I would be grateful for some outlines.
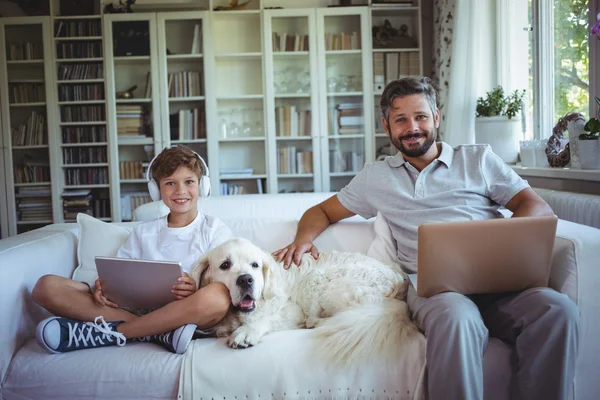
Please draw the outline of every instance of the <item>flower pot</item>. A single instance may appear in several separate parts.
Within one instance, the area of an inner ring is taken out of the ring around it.
[[[514,117],[511,119],[505,116],[496,116],[492,117],[477,117],[475,127],[475,136],[476,142],[481,144],[485,143],[489,144],[494,152],[506,163],[513,164],[518,161],[519,149],[519,142],[522,136],[521,121],[519,117]]]
[[[581,169],[600,169],[600,140],[596,139],[597,140],[579,140],[579,151],[581,162]]]

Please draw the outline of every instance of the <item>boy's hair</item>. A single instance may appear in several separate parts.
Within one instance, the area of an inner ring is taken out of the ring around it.
[[[207,172],[203,170],[202,164],[196,153],[186,146],[180,145],[170,148],[165,148],[156,158],[152,163],[151,170],[151,177],[159,184],[160,180],[171,175],[180,167],[184,166],[192,170],[197,175],[199,180]]]
[[[396,97],[403,97],[415,94],[424,94],[434,116],[437,108],[436,101],[436,97],[437,93],[429,78],[423,77],[419,79],[411,77],[408,77],[390,82],[385,88],[382,94],[380,104],[381,111],[384,119],[388,120],[390,107],[392,107],[393,101]]]

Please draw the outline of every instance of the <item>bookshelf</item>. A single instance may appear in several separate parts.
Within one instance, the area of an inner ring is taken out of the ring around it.
[[[2,125],[4,148],[4,159],[6,198],[6,211],[2,231],[12,235],[25,232],[60,220],[60,209],[58,203],[57,162],[53,149],[56,140],[55,127],[55,115],[52,111],[51,100],[53,76],[52,62],[47,62],[52,59],[51,25],[48,17],[21,17],[0,19],[0,66],[0,93],[2,108]]]
[[[7,199],[5,195],[0,195],[0,240],[8,236],[8,220]],[[5,156],[6,146],[4,142],[4,138],[0,136],[0,189],[5,194],[8,192],[6,184],[5,171]],[[2,127],[2,98],[0,95],[0,127]]]
[[[282,10],[264,10],[264,35],[267,125],[269,145],[269,158],[276,161],[271,163],[269,171],[269,186],[274,193],[298,192],[312,192],[321,190],[319,154],[320,139],[318,133],[318,83],[316,14],[314,9],[286,9]]]
[[[317,16],[319,81],[319,102],[320,106],[319,127],[321,134],[320,154],[322,186],[322,191],[340,191],[362,168],[365,162],[372,161],[373,135],[370,121],[373,121],[372,68],[371,37],[368,7],[343,7],[341,8],[317,8]]]
[[[422,31],[421,0],[406,0],[393,3],[387,3],[371,0],[370,6],[371,22],[374,31],[372,48],[373,70],[372,90],[374,98],[374,115],[373,122],[375,159],[380,159],[386,156],[396,154],[397,150],[391,143],[382,125],[379,105],[383,89],[386,84],[395,79],[412,76],[423,76],[423,54]],[[388,33],[392,35],[380,35],[376,32]]]
[[[190,147],[204,158],[209,163],[207,145],[206,107],[205,60],[205,53],[204,38],[209,36],[208,12],[198,11],[180,12],[158,13],[157,17],[159,62],[161,99],[161,110],[162,122],[161,127],[163,147],[184,144]]]
[[[207,100],[208,130],[211,139],[207,142],[213,192],[223,195],[272,192],[269,169],[273,160],[269,158],[269,152],[265,127],[265,97],[264,74],[263,26],[261,2],[257,0],[251,3],[247,10],[239,11],[215,11],[211,12],[208,47],[206,53],[207,76],[214,78],[207,80],[206,90],[212,94]],[[212,6],[226,5],[228,3],[215,1]]]
[[[106,221],[129,221],[133,208],[148,200],[145,171],[151,158],[165,147],[184,143],[203,156],[210,167],[213,195],[224,194],[335,191],[346,185],[364,164],[382,155],[395,153],[380,123],[379,100],[385,81],[397,77],[422,74],[421,1],[379,5],[373,0],[354,0],[364,6],[328,7],[330,1],[253,0],[244,11],[214,11],[215,7],[227,6],[228,0],[204,0],[181,10],[177,5],[150,6],[139,3],[132,14],[103,14],[100,1],[83,15],[62,15],[59,0],[50,0],[50,16],[2,18],[0,93],[3,135],[2,154],[6,194],[0,201],[1,235],[11,235],[53,222],[74,221],[75,211],[88,212]],[[40,189],[45,199],[43,210],[52,209],[42,220],[18,221],[20,193]],[[398,31],[404,25],[402,38],[383,45],[373,39],[371,29],[387,21]],[[28,123],[45,128],[41,140],[20,141],[5,133]],[[18,167],[28,163],[30,174],[40,173],[38,181],[17,183]],[[12,43],[30,43],[24,59],[9,58]],[[121,40],[129,32],[138,32],[141,39],[134,43]]]
[[[109,139],[106,128],[107,115],[106,106],[102,18],[101,14],[77,16],[61,15],[59,9],[53,19],[54,62],[56,77],[56,107],[59,119],[60,143],[59,151],[62,210],[63,222],[75,222],[77,213],[86,213],[105,221],[112,221],[112,215],[109,186],[110,186]]]
[[[106,71],[106,86],[108,118],[107,122],[109,141],[110,163],[112,165],[110,190],[112,199],[121,207],[113,207],[114,219],[118,221],[127,221],[132,219],[132,212],[134,208],[150,200],[148,195],[145,174],[150,161],[164,146],[162,132],[163,111],[161,105],[160,74],[160,59],[165,57],[159,52],[157,40],[157,13],[105,14],[103,24],[105,35],[104,48]],[[124,94],[129,90],[131,95]]]

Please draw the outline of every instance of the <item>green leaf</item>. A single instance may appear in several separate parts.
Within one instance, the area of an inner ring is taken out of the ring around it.
[[[595,118],[591,118],[586,124],[584,127],[585,130],[590,132],[591,133],[596,133],[600,132],[600,121]]]

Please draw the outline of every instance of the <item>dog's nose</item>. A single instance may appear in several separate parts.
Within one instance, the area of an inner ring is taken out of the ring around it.
[[[253,277],[249,274],[245,274],[240,276],[239,276],[236,281],[236,285],[242,287],[251,287],[253,283]]]

